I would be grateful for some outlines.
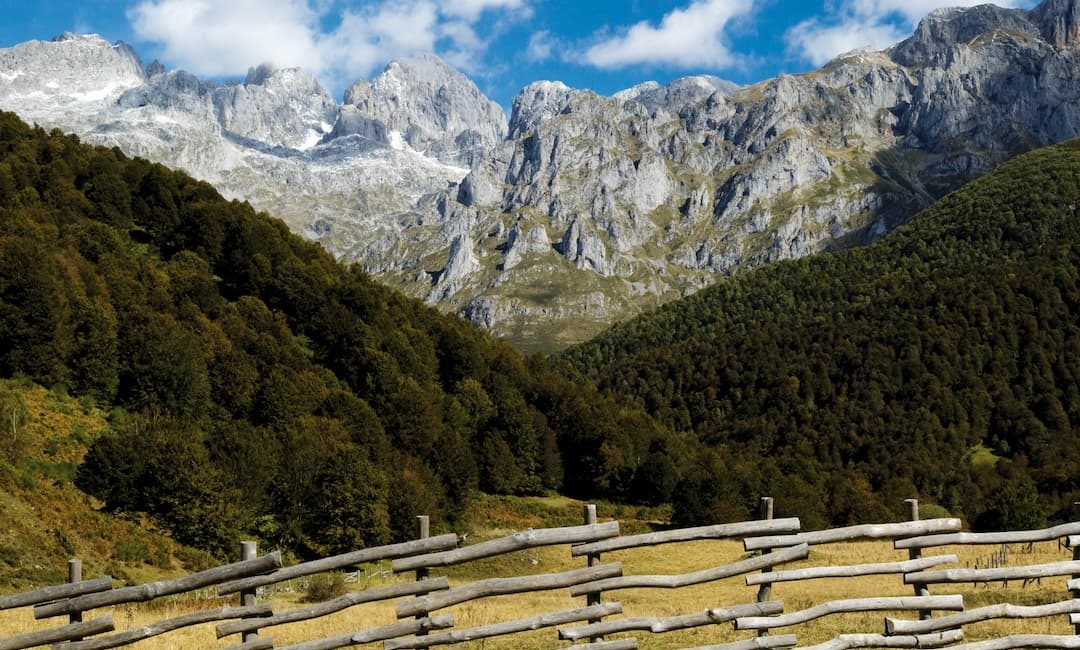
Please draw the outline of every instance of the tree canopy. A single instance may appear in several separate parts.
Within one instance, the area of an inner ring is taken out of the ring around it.
[[[45,386],[60,386],[114,410],[111,433],[95,443],[79,471],[77,485],[102,499],[110,510],[147,512],[184,542],[227,552],[242,532],[309,556],[410,537],[415,513],[453,519],[478,489],[523,495],[565,487],[585,496],[611,488],[613,479],[590,459],[567,458],[598,446],[594,433],[611,427],[643,449],[671,434],[638,409],[626,409],[587,386],[577,386],[550,369],[543,358],[530,359],[468,324],[376,283],[358,267],[338,263],[319,246],[289,233],[285,225],[241,202],[224,200],[210,185],[113,149],[87,146],[73,136],[26,126],[14,114],[0,114],[0,376],[24,375]],[[641,459],[625,460],[617,488],[629,491]]]

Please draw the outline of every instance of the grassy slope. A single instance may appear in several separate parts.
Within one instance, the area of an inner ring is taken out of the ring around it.
[[[90,405],[28,383],[1,380],[0,393],[6,406],[0,447],[0,590],[13,591],[45,584],[55,584],[66,580],[66,561],[73,556],[83,560],[86,578],[107,574],[124,581],[140,582],[178,571],[183,567],[200,568],[208,559],[201,553],[183,548],[142,521],[126,519],[98,512],[95,501],[74,487],[72,480],[90,442],[107,428],[106,414]],[[26,417],[13,438],[10,419],[12,404],[24,406]]]

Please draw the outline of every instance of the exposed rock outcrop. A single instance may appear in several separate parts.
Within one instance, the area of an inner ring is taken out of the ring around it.
[[[469,166],[482,160],[487,151],[506,136],[506,124],[502,109],[482,94],[473,82],[437,57],[424,54],[392,62],[373,81],[358,81],[346,90],[344,100],[346,105],[355,107],[356,113],[381,124],[386,133],[397,131],[413,149],[425,152],[441,161]],[[339,130],[335,135],[343,135],[349,131]]]
[[[0,51],[0,108],[17,111],[25,118],[179,167],[284,218],[292,227],[408,292],[521,340],[535,335],[551,343],[572,343],[641,308],[697,290],[719,275],[828,249],[874,241],[935,199],[1020,151],[1080,136],[1080,0],[1047,0],[1031,11],[990,6],[937,10],[926,17],[909,38],[884,51],[861,50],[842,55],[816,71],[741,87],[709,76],[687,77],[665,85],[649,82],[606,97],[548,80],[529,84],[513,100],[509,120],[472,82],[436,57],[425,55],[393,62],[374,79],[353,84],[339,107],[314,78],[300,71],[255,67],[241,84],[208,82],[152,64],[144,68],[129,47],[93,37],[65,35],[54,42],[30,42]]]

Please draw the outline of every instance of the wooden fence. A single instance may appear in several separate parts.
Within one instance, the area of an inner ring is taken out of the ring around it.
[[[811,647],[820,650],[953,647],[980,650],[1027,647],[1046,648],[1080,648],[1080,521],[1042,530],[995,533],[964,533],[958,518],[920,520],[917,501],[910,500],[910,521],[802,532],[798,518],[773,518],[772,499],[765,497],[760,520],[623,536],[617,521],[598,523],[595,506],[586,506],[582,526],[521,531],[501,538],[464,546],[456,534],[429,536],[427,518],[420,516],[418,540],[365,549],[284,568],[279,552],[258,556],[253,542],[242,543],[241,561],[161,582],[116,588],[108,575],[83,581],[80,562],[71,560],[68,583],[0,597],[0,610],[26,607],[36,620],[67,616],[67,624],[0,639],[0,650],[50,646],[67,650],[98,650],[124,646],[186,627],[213,623],[221,646],[234,650],[264,648],[324,650],[381,642],[384,650],[438,647],[550,628],[551,650],[626,650],[639,647],[637,637],[605,638],[628,633],[655,634],[725,624],[746,633],[741,641],[695,647],[699,650],[742,650],[797,646],[801,626],[821,618],[851,613],[886,612],[879,630],[860,630]],[[386,560],[395,574],[415,572],[415,580],[356,591],[307,607],[279,611],[257,600],[257,590],[294,579]],[[709,609],[671,616],[622,616],[622,605],[611,597],[623,589],[674,589],[711,582],[742,575],[747,586],[758,586],[756,598],[744,603],[709,603]],[[677,575],[626,575],[620,562],[602,562],[602,557],[615,552],[694,541],[740,539],[746,554],[737,561]],[[571,558],[585,558],[580,568],[536,575],[493,577],[456,585],[431,571],[524,550],[568,544]],[[789,612],[773,595],[783,583],[819,579],[850,579],[893,574],[911,587],[910,595],[828,600]],[[486,597],[568,589],[567,608],[531,617],[474,627],[456,627],[454,617],[440,610]],[[321,618],[354,606],[393,599],[399,622],[291,645],[275,645],[268,631],[277,626]],[[202,610],[119,632],[109,613],[83,619],[88,612],[214,587],[218,596],[237,596],[237,604]],[[1030,565],[960,568],[954,554],[923,555],[924,550],[975,545],[1007,546],[1056,540],[1073,550],[1072,560]],[[950,585],[1035,580],[1060,577],[1063,599],[1024,605],[1001,603],[968,609],[961,595],[950,593]],[[812,547],[859,540],[890,540],[908,559],[862,564],[783,567],[810,559]],[[993,619],[1042,619],[1067,616],[1073,635],[1023,634],[964,644],[964,627]]]

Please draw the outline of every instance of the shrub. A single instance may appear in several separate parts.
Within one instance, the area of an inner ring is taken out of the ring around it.
[[[344,575],[338,571],[333,573],[321,574],[314,576],[308,583],[302,602],[313,603],[321,602],[335,598],[344,594],[346,590],[345,587]]]
[[[121,539],[116,542],[114,548],[113,557],[121,562],[128,563],[136,563],[149,562],[150,558],[150,553],[148,547],[141,540],[133,539]]]

